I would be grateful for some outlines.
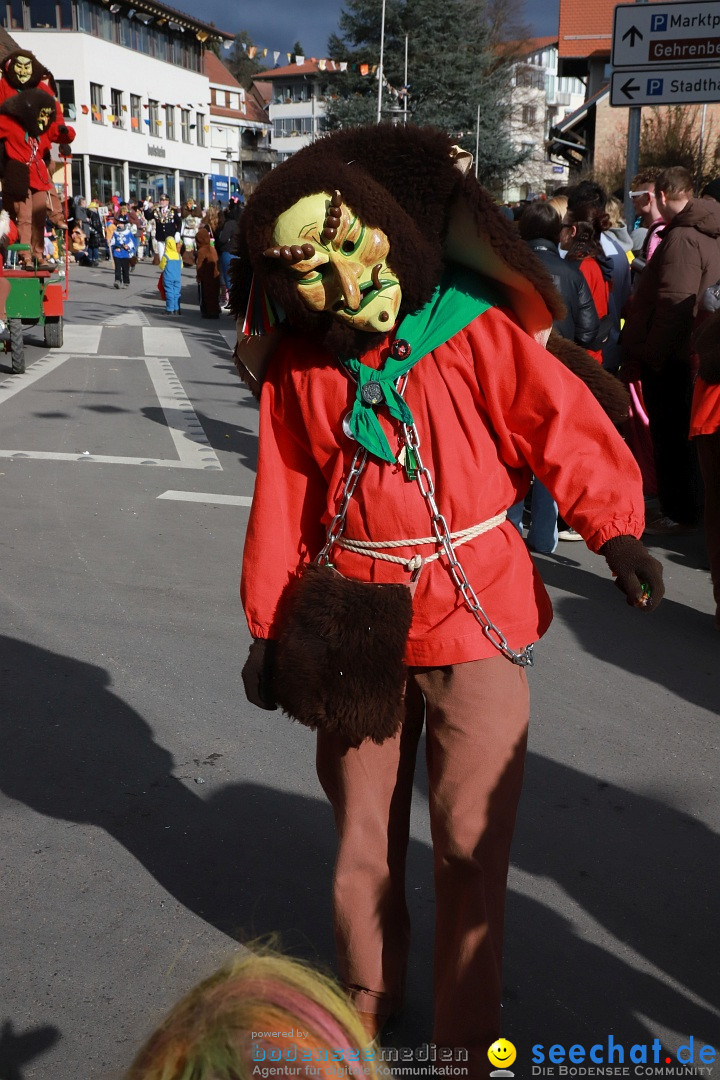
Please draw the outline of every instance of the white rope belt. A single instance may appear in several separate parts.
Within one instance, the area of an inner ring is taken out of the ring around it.
[[[439,545],[436,537],[417,538],[383,541],[361,541],[343,536],[336,540],[336,544],[343,549],[375,559],[404,565],[409,572],[418,572],[424,565],[441,558],[445,551],[438,551],[424,558],[417,553],[409,558],[385,553],[382,549],[389,549],[401,547],[414,547],[426,545]],[[507,517],[507,511],[503,512],[481,523],[457,532],[450,533],[453,549],[493,529],[503,523]]]

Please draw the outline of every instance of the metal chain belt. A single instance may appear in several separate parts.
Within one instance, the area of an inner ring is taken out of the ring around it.
[[[436,505],[434,484],[429,470],[424,466],[420,453],[420,441],[415,425],[403,425],[402,428],[404,444],[414,455],[417,465],[416,482],[429,509],[433,531],[437,541],[442,547],[448,560],[450,574],[467,607],[481,627],[485,636],[498,651],[515,665],[525,667],[534,665],[533,644],[529,644],[520,652],[511,649],[503,633],[486,614],[455,552],[448,524]]]
[[[499,652],[515,665],[523,667],[534,666],[533,643],[528,644],[520,653],[511,649],[503,633],[486,614],[455,552],[448,524],[438,508],[435,499],[435,489],[431,474],[422,461],[420,454],[420,440],[415,425],[401,425],[404,445],[417,463],[416,481],[429,510],[434,536],[448,559],[450,574],[468,609],[481,627],[485,636]],[[315,561],[320,565],[325,565],[329,562],[331,550],[344,531],[348,506],[367,462],[369,451],[358,445],[345,481],[338,509],[328,526],[326,542]],[[398,392],[403,395],[407,381],[407,374],[400,379]]]

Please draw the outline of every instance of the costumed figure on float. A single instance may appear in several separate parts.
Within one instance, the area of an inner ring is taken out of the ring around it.
[[[9,97],[0,106],[0,174],[2,178],[3,205],[17,226],[20,243],[30,245],[30,252],[21,253],[20,264],[26,269],[51,269],[44,256],[44,234],[46,218],[57,218],[52,205],[59,203],[47,166],[53,143],[58,142],[61,154],[68,154],[75,135],[74,129],[57,122],[56,102],[52,95],[40,89],[30,89]],[[63,219],[53,222],[61,227],[66,227]]]
[[[639,470],[612,422],[627,416],[626,391],[581,349],[548,333],[564,309],[550,277],[471,174],[471,158],[437,130],[383,125],[335,133],[294,155],[263,179],[241,218],[232,301],[238,320],[237,368],[260,399],[259,461],[243,560],[242,597],[253,642],[243,675],[247,697],[259,707],[282,709],[317,731],[317,771],[335,814],[338,838],[333,897],[339,973],[372,1036],[403,1003],[410,938],[404,878],[415,759],[423,724],[426,730],[429,802],[435,862],[436,915],[434,1044],[467,1051],[473,1080],[488,1074],[487,1049],[499,1037],[504,906],[510,846],[522,780],[529,714],[526,668],[552,617],[551,602],[521,536],[506,518],[507,509],[526,495],[532,472],[549,488],[564,517],[606,561],[630,604],[650,611],[663,597],[662,568],[643,546],[644,504]]]

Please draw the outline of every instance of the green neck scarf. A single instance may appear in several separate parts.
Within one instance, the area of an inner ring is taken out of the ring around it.
[[[349,429],[356,441],[381,460],[394,463],[396,459],[377,417],[375,408],[384,404],[393,418],[407,425],[414,423],[412,413],[395,388],[396,381],[426,355],[449,340],[457,333],[498,302],[487,282],[476,274],[453,264],[445,272],[432,297],[421,309],[406,316],[398,326],[390,354],[379,371],[354,358],[341,361],[357,382],[356,396],[348,421]]]

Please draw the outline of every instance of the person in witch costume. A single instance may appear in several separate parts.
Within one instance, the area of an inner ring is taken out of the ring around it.
[[[0,82],[0,105],[17,94],[32,89],[40,89],[54,98],[55,117],[47,132],[51,143],[58,143],[61,155],[69,156],[71,152],[70,146],[71,138],[66,137],[65,132],[73,129],[67,129],[61,104],[58,98],[58,89],[53,75],[37,58],[31,51],[20,49],[7,54],[2,63]],[[49,194],[48,218],[57,228],[67,229],[62,207],[55,188],[51,187]],[[46,165],[50,160],[49,149],[45,150]]]
[[[64,126],[58,128],[55,119],[55,103],[53,97],[42,90],[32,89],[8,98],[0,107],[0,142],[2,146],[1,170],[3,203],[18,230],[20,243],[30,245],[32,258],[23,252],[20,261],[25,268],[33,270],[33,260],[39,269],[51,269],[44,256],[44,232],[46,218],[52,215],[52,195],[57,196],[48,171],[45,158],[49,155],[53,138],[61,138],[66,145],[72,142],[75,136],[74,129]]]
[[[466,1049],[473,1080],[488,1074],[487,1047],[499,1037],[503,925],[509,852],[523,772],[529,713],[526,667],[552,616],[550,601],[527,549],[506,515],[536,474],[551,491],[564,517],[608,563],[629,603],[649,612],[663,597],[662,566],[643,547],[644,506],[639,469],[601,405],[618,420],[628,406],[618,383],[572,343],[549,341],[562,363],[543,346],[562,305],[548,275],[470,173],[471,160],[437,130],[383,125],[335,133],[296,154],[263,179],[242,217],[232,302],[239,319],[237,366],[261,399],[258,471],[244,552],[241,592],[253,643],[242,674],[248,700],[265,709],[276,707],[317,728],[317,771],[334,813],[339,838],[332,896],[340,977],[373,1036],[402,1004],[410,936],[404,886],[415,756],[425,726],[436,896],[434,1043],[440,1047]],[[367,629],[372,600],[347,599],[346,580],[352,589],[387,597],[391,587],[413,600],[387,607],[374,632]],[[399,687],[387,671],[398,651],[405,665]],[[309,637],[296,614],[314,607]],[[386,697],[396,714],[388,725]]]

